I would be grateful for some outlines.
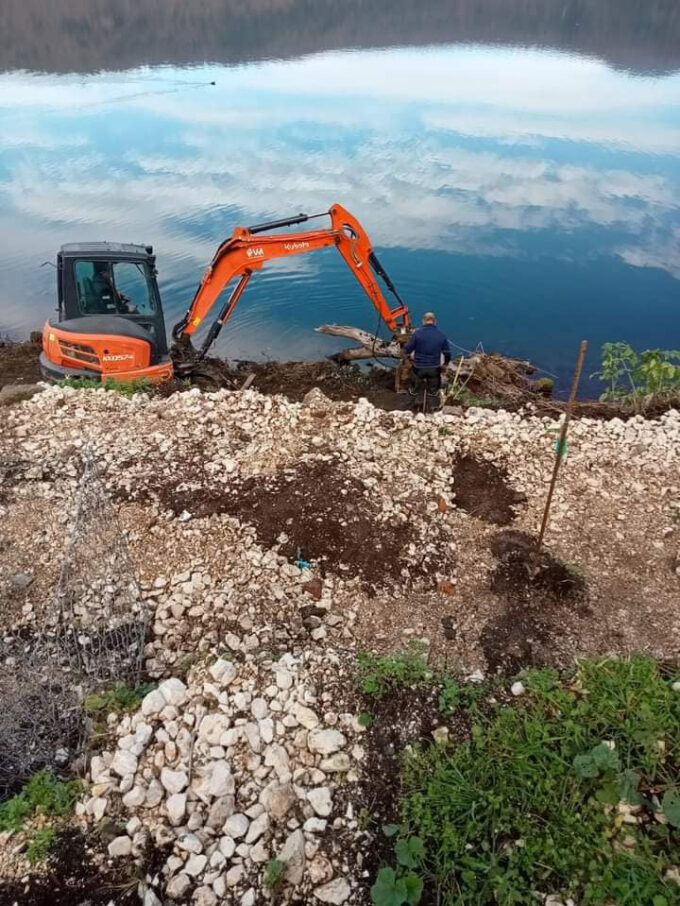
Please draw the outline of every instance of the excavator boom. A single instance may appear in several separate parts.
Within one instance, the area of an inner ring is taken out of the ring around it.
[[[190,337],[203,322],[227,284],[237,277],[238,282],[210,329],[200,350],[200,357],[204,356],[231,315],[251,276],[270,260],[309,252],[328,247],[335,246],[364,290],[388,328],[400,338],[405,338],[410,326],[408,309],[373,251],[369,238],[359,221],[340,205],[334,204],[326,214],[303,215],[244,228],[236,228],[231,237],[221,244],[205,272],[192,302],[184,317],[173,329],[173,338]],[[330,216],[331,228],[273,235],[270,231],[305,222],[321,216]],[[389,305],[375,276],[381,278],[398,303],[394,309]]]

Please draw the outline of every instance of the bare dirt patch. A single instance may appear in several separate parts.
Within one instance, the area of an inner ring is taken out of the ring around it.
[[[160,505],[178,515],[186,511],[197,517],[226,513],[254,526],[260,543],[269,548],[276,546],[280,553],[292,560],[315,561],[324,575],[327,569],[349,578],[359,575],[367,589],[425,578],[451,569],[445,553],[436,557],[427,552],[410,525],[382,522],[378,504],[359,480],[348,474],[342,463],[336,460],[313,460],[302,462],[275,475],[254,477],[226,486],[184,490],[167,485],[159,490]]]
[[[528,604],[537,597],[544,603],[548,600],[556,602],[569,601],[580,605],[586,597],[586,581],[574,568],[554,558],[550,553],[543,549],[536,565],[535,560],[536,537],[524,532],[509,530],[496,534],[491,542],[491,550],[499,561],[491,577],[491,586],[495,592],[506,596],[511,600],[522,600]]]
[[[455,505],[472,515],[492,524],[507,525],[516,517],[515,507],[526,502],[526,496],[512,488],[509,483],[507,469],[471,454],[463,454],[455,457],[452,471],[454,482]]]
[[[505,610],[485,625],[480,635],[480,644],[490,669],[516,673],[526,666],[543,666],[553,660],[553,652],[563,633],[563,627],[560,617],[563,607],[581,617],[589,613],[587,590],[584,578],[570,566],[559,561],[544,549],[536,565],[534,558],[536,538],[528,533],[512,530],[498,532],[491,540],[490,547],[498,562],[491,574],[490,581],[491,590],[505,603]]]
[[[86,906],[104,906],[113,902],[118,906],[137,906],[139,899],[137,888],[143,874],[132,864],[111,868],[105,852],[104,841],[95,836],[86,836],[80,830],[70,829],[61,833],[56,841],[45,867],[39,872],[31,873],[15,879],[0,879],[0,906],[11,906],[16,903],[25,906]],[[150,849],[146,859],[146,868],[151,874],[163,865],[163,858]]]
[[[39,357],[42,346],[37,342],[31,342],[17,343],[0,340],[0,388],[9,384],[33,384],[42,379],[39,368]]]
[[[469,738],[470,726],[465,712],[459,708],[453,715],[444,717],[438,709],[438,689],[430,687],[408,689],[394,689],[382,697],[363,696],[362,706],[373,718],[364,738],[367,756],[360,796],[366,812],[372,818],[370,843],[364,865],[372,880],[381,865],[394,863],[394,840],[386,837],[381,831],[381,825],[399,822],[398,807],[401,783],[401,756],[407,745],[432,742],[432,731],[444,724],[449,730],[449,739],[454,742],[461,742]]]

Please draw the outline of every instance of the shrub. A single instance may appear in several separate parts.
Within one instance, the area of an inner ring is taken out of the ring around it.
[[[593,375],[609,385],[600,398],[604,401],[618,401],[656,395],[680,393],[680,350],[649,349],[637,354],[628,343],[621,342],[603,344],[602,350],[602,366],[600,371]]]

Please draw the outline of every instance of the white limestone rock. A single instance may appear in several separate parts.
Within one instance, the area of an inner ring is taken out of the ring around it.
[[[342,877],[338,877],[320,887],[313,889],[314,896],[323,903],[332,904],[332,906],[341,906],[349,897],[351,893],[351,889],[347,880]]]
[[[331,813],[333,805],[331,791],[326,787],[318,787],[307,791],[307,799],[317,815],[321,817],[328,817]]]
[[[159,685],[158,690],[162,695],[165,700],[166,704],[172,705],[178,707],[185,703],[189,694],[186,686],[180,679],[172,677],[166,680]]]
[[[305,849],[305,838],[303,832],[298,828],[287,837],[279,855],[278,859],[286,864],[285,880],[290,884],[294,886],[300,884],[303,879],[306,864]]]
[[[343,733],[332,728],[317,730],[311,730],[308,736],[308,748],[313,752],[318,753],[324,756],[329,756],[343,748],[346,744],[347,740]]]
[[[132,846],[132,840],[126,835],[122,835],[113,839],[108,846],[108,853],[113,858],[120,858],[129,856],[131,854]]]
[[[248,818],[243,813],[236,813],[228,818],[224,826],[224,833],[235,840],[245,836],[248,830],[249,824]]]
[[[138,762],[137,756],[128,750],[118,749],[115,754],[111,763],[111,769],[121,777],[127,777],[135,774]]]
[[[162,785],[167,792],[171,794],[182,792],[186,788],[188,781],[188,776],[186,772],[181,770],[177,771],[164,767],[161,771],[160,780]]]

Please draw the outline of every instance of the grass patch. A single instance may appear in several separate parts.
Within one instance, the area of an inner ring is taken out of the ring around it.
[[[429,745],[404,752],[400,837],[419,840],[417,872],[423,878],[428,901],[448,906],[519,906],[541,901],[534,894],[570,897],[581,906],[677,906],[680,902],[680,886],[665,873],[680,863],[680,693],[672,691],[670,678],[653,659],[583,661],[571,675],[561,678],[553,669],[530,671],[523,679],[527,693],[509,706],[471,698],[464,700],[473,724],[471,740],[457,745]],[[414,870],[400,860],[375,880],[383,903],[408,903],[402,869]],[[366,674],[383,693],[389,687],[395,671],[373,671]],[[637,812],[638,823],[624,823],[624,801]],[[444,692],[446,711],[456,707],[456,690]],[[399,669],[397,677],[418,675]]]
[[[57,830],[52,827],[45,827],[36,831],[30,836],[27,848],[25,854],[26,861],[30,864],[36,864],[44,861],[49,854],[58,836]]]
[[[127,397],[130,397],[136,393],[141,392],[149,392],[153,390],[155,386],[153,382],[147,378],[136,378],[129,381],[116,381],[110,377],[104,381],[97,378],[77,377],[70,377],[61,382],[61,386],[77,389],[91,390],[102,389],[118,392]]]
[[[63,781],[54,776],[49,770],[42,770],[32,776],[21,792],[0,805],[0,831],[19,831],[26,821],[38,815],[49,817],[66,817],[72,812],[81,790],[81,784],[78,780]]]
[[[357,684],[362,694],[380,697],[390,690],[411,687],[432,681],[433,675],[428,667],[425,656],[426,648],[422,643],[411,642],[405,651],[383,656],[368,652],[359,652],[358,659]]]
[[[266,890],[275,893],[281,888],[284,882],[287,866],[285,861],[278,859],[273,859],[266,864],[263,876],[263,884]]]
[[[108,689],[90,694],[85,697],[83,705],[85,711],[92,716],[101,716],[103,711],[105,715],[112,712],[121,713],[129,712],[137,709],[146,695],[155,688],[155,684],[151,683],[140,684],[134,688],[118,682]]]

